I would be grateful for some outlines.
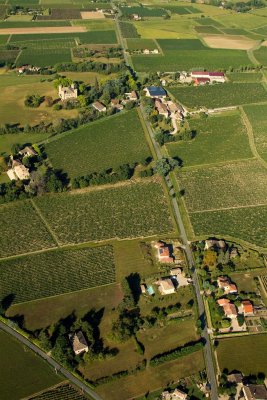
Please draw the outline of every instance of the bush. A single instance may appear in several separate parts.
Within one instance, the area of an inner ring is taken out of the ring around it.
[[[44,98],[38,95],[30,95],[26,96],[24,103],[26,107],[37,108],[41,105],[40,104],[44,101]]]

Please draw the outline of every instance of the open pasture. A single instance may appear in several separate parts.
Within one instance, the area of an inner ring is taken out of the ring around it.
[[[257,42],[253,40],[245,37],[239,36],[229,36],[223,35],[217,36],[210,35],[208,36],[204,36],[203,39],[210,48],[225,49],[247,50],[248,50],[255,46]]]
[[[51,227],[61,244],[76,243],[90,241],[102,240],[114,238],[132,238],[172,232],[173,228],[169,212],[168,204],[161,185],[157,180],[142,180],[134,183],[130,182],[119,184],[111,188],[106,187],[89,189],[56,195],[50,195],[41,197],[34,200],[40,209],[43,215]]]
[[[151,156],[139,117],[135,109],[113,117],[95,122],[82,127],[62,137],[52,141],[45,146],[45,150],[54,167],[64,170],[71,177],[86,175],[90,173],[103,171],[112,168],[116,168],[123,164],[127,163],[132,164],[141,162]]]
[[[220,368],[222,371],[225,367],[230,371],[234,370],[241,371],[245,375],[249,375],[251,374],[256,375],[260,372],[267,374],[267,360],[265,352],[267,345],[267,334],[262,334],[258,335],[253,335],[233,338],[221,339],[219,340],[219,344],[217,348],[217,352]]]
[[[185,190],[185,199],[189,212],[196,212],[249,206],[254,207],[258,205],[267,205],[267,174],[266,169],[258,160],[252,160],[242,161],[223,165],[213,166],[202,168],[197,168],[177,173],[181,188]]]
[[[1,330],[0,333],[0,349],[1,355],[0,360],[1,376],[0,374],[1,396],[2,399],[6,399],[19,400],[32,394],[43,390],[62,381],[61,375],[55,373],[53,369],[44,361],[27,348],[21,344],[11,336]]]
[[[245,128],[238,113],[233,114],[213,116],[206,119],[197,118],[190,120],[190,128],[194,131],[196,135],[194,139],[190,141],[184,141],[166,144],[168,153],[172,157],[179,157],[182,161],[184,167],[204,164],[208,164],[252,157],[248,139]]]
[[[266,136],[267,124],[266,116],[267,110],[267,105],[252,105],[250,106],[244,106],[244,110],[248,118],[253,130],[253,134],[256,147],[259,154],[266,162],[267,160],[267,140]]]
[[[71,250],[60,250],[45,252],[39,254],[21,257],[0,263],[0,277],[1,281],[0,298],[2,299],[10,294],[14,295],[14,299],[13,304],[49,297],[93,287],[107,285],[115,282],[115,266],[113,256],[113,251],[111,246],[100,246],[102,247],[87,248]]]
[[[176,99],[186,106],[192,108],[206,107],[209,108],[216,108],[234,106],[246,104],[257,103],[267,101],[267,92],[262,84],[258,83],[225,83],[227,84],[208,85],[196,87],[192,87],[170,88],[169,91],[173,94]]]
[[[225,237],[229,236],[246,241],[254,245],[267,248],[266,230],[267,220],[267,206],[258,206],[254,207],[250,207],[236,208],[224,210],[202,212],[198,213],[190,213],[190,219],[196,236],[201,237],[207,237],[214,236]]]
[[[30,201],[17,201],[17,202],[5,204],[0,206],[0,224],[1,228],[0,245],[0,257],[4,257],[28,252],[50,248],[55,246],[54,241],[32,206]]]
[[[196,38],[196,34],[193,29],[194,23],[193,19],[187,19],[183,16],[176,15],[172,15],[171,19],[162,21],[162,23],[159,23],[159,20],[155,18],[143,21],[139,21],[134,23],[139,35],[143,38],[155,39],[156,38],[166,39],[189,38]]]

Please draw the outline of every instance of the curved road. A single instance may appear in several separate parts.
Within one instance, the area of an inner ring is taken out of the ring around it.
[[[176,198],[172,197],[171,196],[171,200],[176,221],[179,227],[180,234],[181,238],[188,261],[190,267],[192,272],[192,277],[195,288],[197,299],[199,315],[203,322],[205,322],[205,311],[204,304],[200,291],[200,287],[196,270],[195,268],[193,254],[191,249],[189,243],[180,212]],[[218,400],[218,396],[216,374],[215,372],[212,354],[212,350],[206,323],[204,323],[204,328],[203,328],[202,332],[202,336],[205,340],[204,354],[208,380],[211,386],[211,391],[210,395],[212,400]],[[146,118],[145,112],[143,107],[141,104],[140,109],[148,131],[154,148],[158,159],[162,159],[162,155],[158,143],[155,141],[153,133],[150,125]],[[172,185],[168,175],[165,179],[168,188]]]
[[[89,395],[92,399],[97,400],[104,400],[90,388],[74,376],[67,370],[57,363],[53,358],[48,355],[38,347],[32,343],[26,338],[22,335],[0,321],[0,329],[11,335],[25,345],[51,365],[55,370],[67,378],[71,382],[79,388],[85,393]]]

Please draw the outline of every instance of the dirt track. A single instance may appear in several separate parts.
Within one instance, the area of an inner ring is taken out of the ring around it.
[[[256,42],[252,40],[245,37],[239,36],[225,36],[210,35],[203,37],[204,40],[208,46],[212,48],[227,49],[234,49],[247,50],[255,46]]]
[[[40,27],[20,28],[8,28],[0,29],[0,35],[21,34],[39,34],[60,33],[69,33],[82,32],[86,31],[86,28],[82,26],[68,26],[64,27]]]

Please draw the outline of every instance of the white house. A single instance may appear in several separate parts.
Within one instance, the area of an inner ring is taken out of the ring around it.
[[[78,96],[78,90],[76,89],[74,84],[71,84],[73,85],[67,87],[60,85],[59,84],[58,90],[58,94],[62,101],[73,99],[77,98]]]
[[[69,339],[71,343],[73,350],[76,355],[78,355],[84,352],[88,352],[88,345],[82,331],[78,331],[77,333],[71,334],[69,335]]]

